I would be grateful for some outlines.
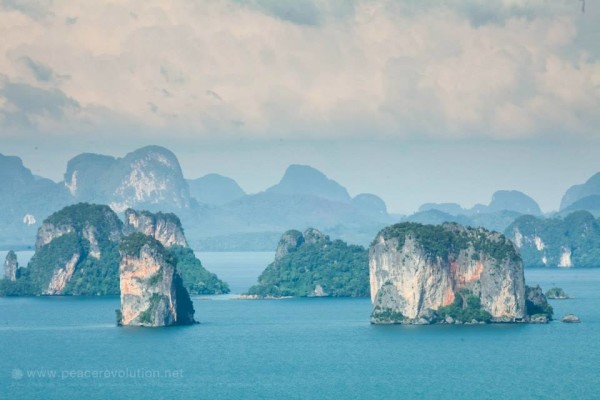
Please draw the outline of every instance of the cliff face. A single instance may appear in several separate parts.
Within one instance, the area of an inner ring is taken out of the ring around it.
[[[119,324],[133,326],[149,326],[153,327],[194,324],[194,309],[188,293],[183,284],[170,254],[159,242],[152,238],[139,233],[135,233],[126,237],[121,244],[120,250],[121,258],[119,267],[121,300],[120,317]]]
[[[513,245],[504,236],[481,229],[465,228],[457,224],[445,224],[441,226],[432,226],[408,223],[388,227],[379,233],[370,247],[369,258],[371,298],[374,305],[372,323],[430,323],[435,321],[444,307],[453,307],[465,310],[472,305],[468,302],[477,303],[479,315],[489,315],[489,321],[506,322],[520,321],[526,318],[525,299],[525,285],[522,263]]]
[[[18,274],[18,270],[19,266],[17,258],[15,252],[11,250],[7,254],[4,263],[4,278],[11,281],[16,281]]]
[[[144,211],[136,211],[128,208],[125,212],[125,231],[128,233],[139,232],[152,237],[160,242],[166,247],[177,246],[188,247],[181,223],[178,217],[170,213],[152,213]]]

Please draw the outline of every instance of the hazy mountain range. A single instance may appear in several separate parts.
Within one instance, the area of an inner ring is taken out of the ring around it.
[[[355,244],[367,245],[379,230],[385,226],[402,220],[435,224],[451,221],[473,226],[481,226],[502,232],[521,215],[543,216],[535,200],[518,191],[497,191],[487,205],[478,204],[468,210],[455,203],[430,203],[422,205],[417,213],[407,217],[388,214],[385,202],[374,194],[363,193],[352,197],[343,185],[330,179],[320,171],[306,165],[289,165],[279,182],[261,192],[253,194],[246,193],[233,179],[216,174],[210,174],[197,179],[185,179],[175,154],[163,147],[149,146],[132,152],[121,158],[89,153],[80,154],[68,162],[63,181],[58,183],[33,175],[18,157],[0,155],[0,202],[2,209],[0,216],[0,248],[21,248],[33,245],[36,230],[43,219],[65,205],[81,202],[107,204],[118,213],[130,208],[175,212],[181,219],[191,247],[203,250],[273,250],[281,234],[292,227],[302,229],[312,227]],[[560,214],[579,209],[600,212],[600,173],[581,185],[572,186],[563,197]]]

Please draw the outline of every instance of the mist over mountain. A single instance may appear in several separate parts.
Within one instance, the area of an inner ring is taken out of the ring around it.
[[[25,244],[33,244],[35,240],[35,234],[38,226],[44,218],[69,201],[69,193],[63,186],[50,180],[33,175],[29,169],[24,166],[20,158],[12,156],[7,156],[0,154],[0,203],[1,207],[0,218],[0,243],[5,246],[19,246]]]
[[[58,209],[77,202],[86,202],[109,205],[117,213],[133,207],[155,211],[176,211],[181,217],[190,243],[194,248],[208,250],[245,250],[249,249],[272,250],[281,234],[292,226],[301,228],[316,227],[354,243],[367,244],[379,229],[391,221],[384,201],[374,194],[362,193],[353,199],[343,186],[310,166],[292,165],[285,171],[279,183],[259,193],[247,195],[233,179],[216,174],[210,174],[197,179],[185,180],[178,159],[171,151],[159,146],[147,146],[132,152],[121,158],[89,153],[80,154],[68,162],[63,182],[56,183],[46,179],[34,177],[18,157],[1,157],[3,186],[0,192],[7,211],[2,215],[3,236],[0,241],[0,246],[27,246],[32,244],[39,222]]]
[[[346,189],[336,182],[328,178],[321,172],[309,166],[303,165],[290,165],[287,169],[280,182],[266,190],[266,193],[284,195],[293,195],[316,196],[331,201],[345,203],[350,202],[351,198]]]
[[[513,190],[502,190],[494,192],[490,204],[486,207],[484,212],[491,212],[512,211],[523,214],[538,215],[542,214],[541,210],[537,202],[529,196],[519,191]]]
[[[600,171],[591,177],[584,183],[571,186],[565,193],[562,198],[560,206],[560,211],[569,212],[579,210],[586,210],[598,213],[600,210]]]
[[[64,178],[64,184],[76,201],[84,201],[109,204],[115,211],[120,212],[132,207],[141,207],[153,209],[180,209],[189,207],[190,203],[189,187],[183,176],[178,159],[171,151],[159,146],[147,146],[130,153],[122,158],[116,158],[95,154],[82,154],[69,161]]]
[[[63,182],[58,183],[33,175],[18,157],[0,156],[0,198],[5,210],[0,216],[0,247],[24,247],[33,245],[36,230],[43,219],[64,206],[82,201],[109,205],[117,214],[131,207],[154,211],[177,212],[180,216],[191,246],[199,250],[272,250],[282,234],[291,227],[302,229],[313,227],[353,244],[367,245],[382,227],[401,220],[430,224],[453,222],[502,232],[518,218],[524,215],[542,216],[541,211],[536,201],[522,192],[511,190],[496,191],[487,205],[478,204],[468,209],[456,203],[427,203],[422,205],[417,213],[406,217],[388,214],[386,202],[374,194],[362,193],[352,197],[344,186],[313,167],[295,164],[288,166],[279,182],[258,193],[248,194],[231,178],[216,174],[209,174],[197,179],[186,180],[176,155],[161,146],[146,146],[119,158],[99,154],[83,153],[73,158],[68,162]],[[600,212],[600,194],[595,195],[598,174],[584,184],[575,186],[565,193],[565,214],[578,209]]]
[[[197,179],[187,180],[189,188],[190,196],[194,198],[199,204],[216,205],[222,205],[242,197],[246,194],[236,181],[232,179],[215,173],[211,173]]]
[[[455,203],[428,203],[424,204],[420,207],[418,212],[405,218],[406,221],[437,225],[446,222],[455,222],[463,225],[477,227],[483,227],[490,230],[502,232],[517,218],[522,215],[532,215],[539,216],[542,214],[539,206],[536,201],[529,196],[519,191],[513,190],[499,190],[494,193],[490,202],[488,205],[478,204],[469,209],[464,208],[460,205]]]

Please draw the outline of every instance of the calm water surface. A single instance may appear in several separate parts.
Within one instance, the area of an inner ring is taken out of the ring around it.
[[[370,304],[368,299],[295,299],[268,301],[245,301],[222,297],[199,297],[194,299],[200,325],[162,329],[118,328],[114,326],[114,310],[119,307],[118,298],[0,298],[0,399],[149,399],[162,398],[221,399],[599,399],[600,394],[600,270],[533,270],[527,272],[528,284],[541,284],[544,289],[554,285],[562,286],[575,299],[552,302],[558,317],[570,311],[580,316],[584,323],[571,325],[556,322],[546,325],[426,326],[371,326],[368,322]],[[257,276],[272,259],[273,253],[198,253],[204,265],[230,283],[233,292],[242,292],[254,283]]]

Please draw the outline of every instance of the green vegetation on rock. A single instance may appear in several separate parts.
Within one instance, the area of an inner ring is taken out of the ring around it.
[[[427,250],[427,254],[434,259],[438,258],[447,261],[450,254],[457,254],[462,250],[472,249],[477,253],[484,253],[488,256],[499,261],[507,259],[517,262],[521,259],[509,240],[500,234],[496,234],[496,239],[490,239],[490,232],[482,228],[466,228],[454,223],[448,223],[441,225],[425,225],[406,222],[390,226],[382,230],[381,234],[385,240],[397,238],[399,251],[403,246],[407,237],[413,238],[421,246]]]
[[[44,222],[56,226],[71,226],[75,231],[80,232],[91,225],[100,230],[99,234],[110,234],[110,230],[118,230],[122,229],[122,223],[109,206],[103,205],[84,203],[77,204],[65,207],[49,216]]]
[[[121,255],[136,257],[144,246],[148,245],[155,251],[160,252],[166,261],[175,265],[182,275],[183,284],[191,294],[220,294],[229,292],[229,286],[204,268],[191,249],[178,246],[164,247],[159,241],[138,231],[123,238],[123,225],[116,215],[108,206],[80,203],[63,209],[55,213],[45,220],[40,232],[37,249],[27,268],[21,268],[18,279],[14,282],[5,279],[0,282],[0,296],[16,296],[50,294],[77,295],[115,295],[120,293],[119,274],[119,267]],[[144,211],[140,213],[154,220],[161,219],[174,224],[177,229],[181,229],[180,219],[173,214],[151,213]],[[60,269],[67,278],[64,286],[57,290],[49,291],[49,286],[55,275]],[[68,264],[70,272],[66,273]]]
[[[259,277],[258,284],[249,289],[248,294],[269,297],[298,296],[368,297],[370,292],[369,284],[368,251],[361,246],[349,245],[340,240],[331,241],[328,236],[322,235],[319,231],[309,230],[304,235],[305,240],[296,248],[270,264]]]
[[[450,317],[455,321],[459,321],[464,323],[468,323],[474,320],[478,322],[489,322],[492,317],[490,313],[482,309],[480,298],[468,290],[463,289],[455,293],[455,298],[452,304],[444,307],[440,307],[437,311],[438,316],[443,319]]]
[[[220,280],[217,275],[208,271],[202,266],[201,261],[197,258],[191,249],[180,246],[173,246],[168,249],[176,260],[176,266],[177,270],[181,276],[184,285],[190,294],[225,294],[230,292],[228,284]]]
[[[526,267],[600,267],[600,221],[587,211],[576,211],[563,218],[554,218],[546,219],[529,216],[520,217],[506,229],[505,234],[513,240],[519,247],[519,251]]]
[[[546,292],[546,297],[549,299],[567,299],[571,298],[569,296],[562,288],[555,287],[550,289]]]
[[[540,315],[545,315],[548,320],[552,320],[553,314],[553,309],[551,305],[547,302],[547,299],[542,290],[539,286],[533,287],[526,286],[526,299],[525,303],[526,307],[527,315],[534,317]]]

